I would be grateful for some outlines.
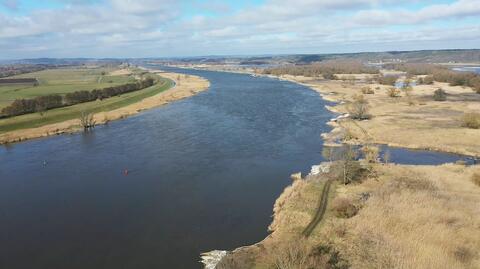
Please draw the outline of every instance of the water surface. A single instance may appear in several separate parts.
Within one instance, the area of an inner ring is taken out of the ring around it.
[[[211,80],[211,88],[197,96],[155,109],[130,118],[97,128],[90,134],[66,135],[16,144],[0,150],[0,268],[83,268],[200,268],[198,253],[214,249],[228,249],[257,242],[266,236],[274,201],[289,182],[289,175],[296,171],[308,171],[310,166],[321,161],[322,142],[319,134],[326,130],[325,123],[332,115],[324,109],[320,97],[314,92],[302,86],[265,78],[254,78],[247,75],[193,71]],[[125,169],[130,170],[127,177],[122,173]]]
[[[22,143],[0,148],[0,268],[70,269],[119,268],[200,268],[199,253],[215,249],[229,249],[257,242],[266,236],[274,201],[289,182],[289,175],[298,171],[308,172],[311,166],[322,161],[322,142],[320,134],[329,130],[325,123],[334,116],[324,108],[325,103],[318,94],[300,85],[268,78],[255,78],[247,75],[201,71],[176,70],[180,72],[200,75],[210,80],[212,88],[193,97],[142,113],[127,119],[96,128],[93,133],[58,136]],[[427,159],[432,164],[454,161],[458,156],[435,154]],[[392,153],[392,161],[404,159],[414,162],[420,152]],[[130,172],[124,176],[125,168]]]

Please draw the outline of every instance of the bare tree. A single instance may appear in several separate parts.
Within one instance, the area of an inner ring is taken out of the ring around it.
[[[293,239],[292,241],[281,243],[279,245],[272,254],[274,267],[276,269],[309,269],[309,254],[310,250],[306,242],[301,239]]]
[[[333,166],[331,167],[335,176],[336,180],[341,180],[345,185],[351,182],[356,180],[361,173],[362,169],[357,161],[358,153],[351,145],[346,144],[341,147],[337,147],[333,153],[331,157],[335,162]]]
[[[82,112],[79,119],[80,119],[81,126],[83,127],[84,131],[88,131],[94,128],[96,123],[94,119],[94,117],[92,113]]]
[[[383,155],[383,159],[385,164],[388,164],[390,162],[391,156],[390,150],[386,149]]]
[[[367,144],[361,148],[364,158],[368,163],[377,163],[379,160],[379,150],[378,146]]]
[[[365,98],[364,95],[355,95],[354,98],[353,102],[350,103],[347,108],[350,114],[352,119],[361,120],[369,119],[370,115],[368,114],[369,106],[368,102]]]
[[[439,88],[440,89],[437,89],[434,93],[433,99],[436,101],[446,101],[447,99],[447,95],[445,91],[443,89]]]

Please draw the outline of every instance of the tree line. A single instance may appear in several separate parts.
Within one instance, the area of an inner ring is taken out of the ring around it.
[[[30,99],[18,99],[8,106],[1,110],[2,117],[9,117],[38,112],[43,113],[43,112],[51,109],[63,107],[108,98],[131,92],[140,90],[154,85],[157,82],[152,78],[148,77],[148,78],[132,83],[115,86],[102,89],[95,89],[91,91],[81,90],[83,91],[77,91],[63,95],[55,94],[35,97]]]
[[[431,80],[448,83],[452,86],[466,86],[471,87],[478,93],[480,93],[480,75],[472,72],[465,72],[455,71],[443,66],[431,64],[413,63],[404,63],[400,64],[395,64],[388,67],[402,71],[407,72],[407,75],[411,76],[416,75],[429,75],[426,79],[430,81]]]
[[[352,60],[329,60],[327,61],[319,62],[311,64],[305,65],[290,65],[284,66],[265,69],[262,73],[280,76],[278,75],[286,75],[305,76],[314,77],[321,76],[326,79],[335,79],[335,74],[378,74],[380,69],[371,66],[367,66],[360,61]]]
[[[48,68],[47,66],[43,65],[10,65],[6,66],[0,66],[0,78],[8,77],[22,74],[36,72],[44,70]]]

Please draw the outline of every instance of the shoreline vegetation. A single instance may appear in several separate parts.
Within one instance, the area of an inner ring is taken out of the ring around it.
[[[157,76],[162,81],[147,88],[123,94],[105,99],[102,101],[93,101],[76,105],[49,110],[45,112],[46,116],[36,113],[28,114],[0,120],[0,129],[6,129],[0,135],[0,144],[4,144],[17,142],[54,135],[77,132],[82,130],[80,115],[84,113],[92,114],[92,121],[96,125],[106,124],[111,121],[122,119],[148,109],[163,105],[181,99],[186,98],[208,89],[210,85],[209,81],[203,78],[197,76],[180,74],[156,70],[144,69],[144,71],[153,76]],[[113,75],[127,75],[128,73],[124,70],[116,70]],[[6,121],[12,121],[11,126],[13,130],[8,130]]]
[[[275,202],[273,220],[268,230],[272,233],[260,242],[250,246],[240,247],[215,258],[215,269],[253,269],[365,268],[480,268],[480,234],[478,228],[480,224],[480,169],[477,165],[467,166],[463,163],[439,165],[400,165],[386,162],[381,163],[374,145],[380,144],[415,149],[425,149],[480,157],[479,129],[467,128],[462,122],[462,117],[480,110],[480,96],[471,75],[465,84],[453,85],[451,75],[443,82],[424,82],[427,74],[410,75],[405,71],[380,70],[381,74],[395,75],[395,80],[382,84],[376,81],[374,71],[369,74],[350,72],[346,74],[326,72],[337,79],[326,79],[321,75],[309,76],[282,74],[262,74],[255,70],[241,71],[256,76],[263,75],[304,85],[319,93],[323,98],[336,104],[326,108],[340,115],[328,123],[333,129],[322,136],[327,147],[337,148],[341,145],[353,144],[362,146],[364,159],[347,161],[346,154],[340,159],[333,159],[312,168],[312,173],[304,177],[298,174],[292,176],[293,183],[286,188]],[[347,172],[347,165],[358,165],[358,179],[345,183],[338,174],[338,167],[341,163]]]
[[[326,145],[335,145],[340,140],[345,143],[361,145],[366,144],[381,144],[394,147],[445,152],[476,157],[480,157],[480,148],[476,138],[479,134],[479,130],[462,127],[462,117],[467,113],[480,110],[480,96],[467,87],[457,86],[451,86],[447,83],[435,82],[430,85],[421,85],[415,86],[407,93],[399,89],[393,98],[388,91],[391,87],[379,84],[370,84],[366,87],[375,93],[362,94],[363,84],[355,85],[347,85],[342,81],[321,81],[303,76],[282,75],[281,79],[304,85],[316,91],[327,101],[335,102],[336,106],[326,106],[331,111],[340,115],[340,119],[331,120],[328,124],[333,127],[332,131],[323,135]],[[347,118],[351,112],[349,106],[354,100],[355,96],[363,95],[368,102],[371,118],[361,121],[355,121]],[[444,102],[437,102],[433,99],[434,93],[438,89],[444,89],[450,97]]]
[[[199,65],[198,69],[249,74],[255,76],[264,76],[300,84],[310,88],[320,94],[324,100],[337,104],[325,108],[340,115],[328,123],[334,129],[330,132],[322,135],[325,140],[325,145],[332,146],[338,145],[338,141],[351,144],[373,144],[412,149],[437,151],[476,157],[480,157],[480,148],[477,142],[479,128],[465,128],[465,119],[480,111],[480,94],[477,90],[480,74],[472,75],[468,72],[460,72],[448,71],[441,66],[429,64],[397,64],[402,70],[362,68],[357,61],[350,62],[341,60],[316,65],[310,70],[304,66],[291,70],[287,67],[275,68],[264,71],[249,68],[236,69],[228,67]],[[356,96],[362,96],[366,100],[371,117],[360,121],[350,120],[350,106]],[[436,72],[436,77],[446,82],[439,82],[435,80],[424,82],[429,71]],[[445,100],[439,102],[434,99],[435,93],[439,88],[445,93]],[[197,68],[194,64],[184,68]],[[370,73],[358,73],[366,70]],[[298,75],[285,74],[291,72]]]

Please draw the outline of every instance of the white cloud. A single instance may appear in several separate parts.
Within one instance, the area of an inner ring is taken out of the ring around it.
[[[354,23],[371,25],[394,24],[416,24],[432,20],[446,19],[459,18],[463,18],[471,16],[480,16],[480,0],[462,0],[449,4],[431,5],[417,11],[410,11],[403,9],[391,11],[379,10],[366,10],[358,12],[354,18]]]
[[[118,11],[125,13],[141,14],[156,13],[166,13],[170,12],[172,13],[176,13],[176,7],[179,1],[171,0],[144,0],[140,1],[136,0],[110,0],[112,7]]]
[[[406,9],[404,3],[411,3],[417,0],[396,1],[390,0],[269,0],[263,5],[236,11],[216,0],[213,7],[205,7],[202,1],[146,0],[105,0],[108,2],[69,0],[58,0],[69,4],[61,9],[37,10],[25,15],[0,15],[0,51],[12,57],[55,56],[87,56],[108,57],[193,55],[198,54],[285,53],[324,52],[332,49],[345,50],[350,49],[369,50],[379,44],[389,44],[391,51],[403,44],[421,44],[415,41],[430,42],[438,41],[448,47],[454,43],[445,41],[451,38],[459,40],[479,40],[479,22],[465,22],[462,18],[480,15],[480,0],[459,0],[450,4],[433,4],[429,1],[422,1],[425,7],[416,11]],[[182,7],[189,4],[198,10],[190,10],[188,16],[182,16]],[[435,26],[430,21],[444,19],[448,27]],[[217,16],[205,15],[213,11]],[[399,30],[398,25],[403,25]]]

